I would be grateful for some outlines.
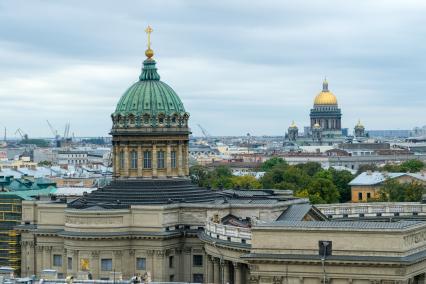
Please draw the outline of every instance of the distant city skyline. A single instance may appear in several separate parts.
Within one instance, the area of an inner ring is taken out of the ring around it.
[[[330,89],[336,96],[342,112],[342,127],[352,130],[358,119],[369,129],[409,129],[426,124],[425,115],[426,98],[422,92],[426,89],[425,72],[425,32],[424,17],[426,5],[423,1],[265,1],[259,2],[229,1],[221,3],[214,1],[156,1],[149,4],[134,0],[122,2],[110,1],[72,1],[67,2],[41,1],[1,1],[0,8],[0,94],[1,107],[0,128],[7,127],[9,136],[15,136],[16,129],[21,128],[32,137],[52,137],[46,119],[62,134],[67,121],[71,123],[71,132],[78,136],[107,136],[112,124],[110,116],[124,91],[138,78],[146,47],[145,26],[153,26],[152,44],[160,77],[177,92],[191,116],[190,125],[195,135],[202,135],[197,123],[201,125],[213,135],[283,135],[293,120],[302,129],[309,124],[309,113],[316,95],[321,91],[323,78],[327,77]]]

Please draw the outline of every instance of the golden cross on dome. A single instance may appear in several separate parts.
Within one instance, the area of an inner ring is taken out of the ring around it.
[[[150,36],[153,31],[153,30],[148,24],[148,26],[145,30],[146,34],[147,32],[148,38],[148,44],[147,42],[148,46],[148,49],[150,49],[151,42],[150,37]]]

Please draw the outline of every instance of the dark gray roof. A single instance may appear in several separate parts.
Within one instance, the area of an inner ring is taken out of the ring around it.
[[[311,210],[312,206],[309,204],[295,204],[290,206],[278,217],[277,221],[302,221],[305,215]]]
[[[304,228],[333,229],[351,229],[358,230],[356,229],[389,230],[399,230],[417,226],[422,224],[426,226],[426,222],[418,221],[409,221],[387,222],[377,222],[355,221],[346,222],[326,221],[276,221],[271,223],[257,224],[255,228],[258,227],[271,227],[294,228]]]

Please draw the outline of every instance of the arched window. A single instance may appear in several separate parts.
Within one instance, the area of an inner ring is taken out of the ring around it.
[[[157,154],[157,168],[161,169],[165,168],[165,160],[164,153],[166,152],[162,151],[158,151]]]
[[[119,155],[120,163],[120,168],[123,169],[124,169],[125,161],[124,152],[122,151],[121,150]]]
[[[133,169],[137,169],[138,165],[138,156],[137,151],[133,151],[135,150],[131,151],[131,168]]]
[[[152,166],[151,167],[152,162],[151,151],[147,151],[149,150],[145,151],[144,152],[144,163],[143,167],[147,169],[151,168]]]

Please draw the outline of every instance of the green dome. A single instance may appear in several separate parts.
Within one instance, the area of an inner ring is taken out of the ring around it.
[[[154,59],[148,59],[143,62],[143,69],[138,82],[134,83],[122,96],[118,103],[115,111],[112,115],[113,122],[115,126],[120,128],[124,127],[139,126],[153,127],[170,126],[186,126],[189,115],[185,110],[182,102],[178,96],[170,86],[160,80],[160,76],[157,72],[156,63]]]

